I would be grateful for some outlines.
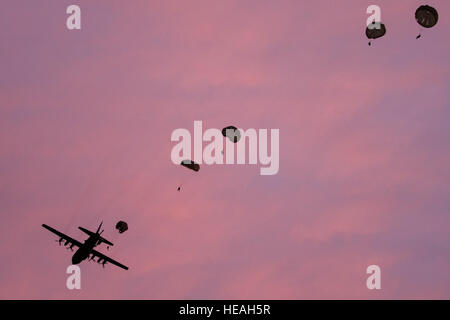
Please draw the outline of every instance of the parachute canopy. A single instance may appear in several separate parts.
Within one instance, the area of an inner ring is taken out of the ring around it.
[[[240,140],[241,136],[240,132],[236,127],[232,126],[229,126],[222,129],[222,135],[227,138],[234,143],[236,143]]]
[[[200,165],[194,162],[195,161],[187,160],[183,160],[181,163],[181,165],[192,170],[196,171],[196,172],[200,170]]]
[[[416,10],[415,14],[415,18],[418,23],[422,26],[426,28],[430,28],[434,26],[438,21],[438,14],[437,10],[430,6],[426,5],[422,5]]]
[[[386,34],[386,28],[384,24],[380,22],[375,22],[375,21],[371,23],[373,24],[369,24],[366,29],[366,35],[368,39],[376,39],[382,37]]]
[[[126,222],[122,221],[119,221],[116,225],[116,227],[115,228],[120,232],[118,233],[122,233],[128,230],[128,226]]]

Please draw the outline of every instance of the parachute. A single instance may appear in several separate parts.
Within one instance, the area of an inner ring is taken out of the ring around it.
[[[185,167],[195,171],[198,172],[200,169],[200,165],[194,162],[195,161],[187,160],[183,160],[181,163],[181,165]]]
[[[222,129],[222,135],[227,138],[234,143],[236,143],[240,140],[241,136],[240,132],[236,127],[232,126],[229,126]]]
[[[430,6],[426,5],[422,5],[416,10],[415,14],[415,18],[418,24],[423,27],[426,28],[431,28],[437,24],[439,18],[438,13],[436,9]],[[419,35],[415,38],[418,39],[422,36],[419,32]]]
[[[365,32],[368,39],[376,39],[382,37],[386,34],[386,28],[384,24],[380,22],[377,22],[373,21],[372,24],[369,24],[366,29],[366,32]],[[368,42],[369,46],[371,45],[371,41]]]
[[[423,5],[418,8],[415,13],[415,18],[418,23],[422,26],[426,28],[430,28],[434,26],[435,26],[438,21],[438,14],[437,10],[432,7],[427,5]]]
[[[116,225],[116,227],[115,228],[120,232],[118,233],[122,233],[128,230],[128,226],[126,222],[122,221],[119,221]]]

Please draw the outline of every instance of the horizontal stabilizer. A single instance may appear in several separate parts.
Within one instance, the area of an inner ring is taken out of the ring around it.
[[[95,233],[82,227],[78,227],[79,229],[90,236],[93,236]]]
[[[90,236],[97,236],[99,241],[100,241],[107,244],[107,245],[111,246],[115,245],[113,243],[102,237],[100,235],[101,231],[100,233],[95,233],[82,227],[78,227],[79,229]]]
[[[111,242],[102,237],[100,237],[100,240],[105,243],[109,245],[109,246],[113,246],[114,244]]]

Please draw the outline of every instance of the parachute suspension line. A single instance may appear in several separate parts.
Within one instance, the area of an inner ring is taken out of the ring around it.
[[[419,28],[419,31],[417,37],[416,35],[416,39],[418,39],[422,37],[423,28],[421,28],[423,27]]]
[[[117,230],[115,230],[113,231],[111,231],[109,236],[108,234],[108,236],[111,242],[115,243],[115,245],[120,235],[118,232],[113,232],[115,231]],[[116,249],[112,251],[117,251],[117,246]],[[114,227],[114,225],[110,226],[113,227]]]
[[[124,192],[127,188],[127,184],[124,181],[128,180],[128,184],[135,182],[140,176],[142,170],[137,170],[129,175],[129,179],[122,178],[119,182],[120,187],[116,188],[110,192],[102,207],[96,215],[99,216],[103,219],[107,219],[111,218],[111,211],[114,211],[113,208],[118,207],[124,200]],[[128,215],[127,220],[132,219]],[[115,227],[115,221],[114,224]]]
[[[96,179],[97,181],[100,174],[100,168],[96,168],[93,173],[88,180],[85,185],[79,197],[77,197],[78,199],[78,204],[72,208],[70,212],[70,216],[69,220],[66,225],[66,229],[64,230],[68,231],[73,227],[74,223],[81,223],[78,218],[79,212],[81,211],[83,204],[82,206],[83,201],[89,200],[88,199],[88,197],[91,192],[92,194],[92,190],[94,186],[94,182]]]

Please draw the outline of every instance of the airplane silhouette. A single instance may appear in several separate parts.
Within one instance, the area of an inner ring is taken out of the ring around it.
[[[101,236],[104,230],[100,231],[103,222],[102,222],[95,233],[86,229],[82,227],[78,227],[80,230],[89,235],[89,238],[82,243],[64,234],[45,224],[41,224],[44,228],[59,236],[59,246],[65,239],[64,246],[71,244],[69,248],[73,251],[74,246],[78,247],[77,251],[76,251],[72,257],[72,264],[78,264],[89,257],[89,261],[93,260],[96,256],[98,258],[97,262],[102,264],[103,268],[107,262],[108,262],[121,268],[128,270],[128,267],[123,265],[118,262],[93,249],[102,243],[106,243],[110,246],[113,246],[113,244]]]

